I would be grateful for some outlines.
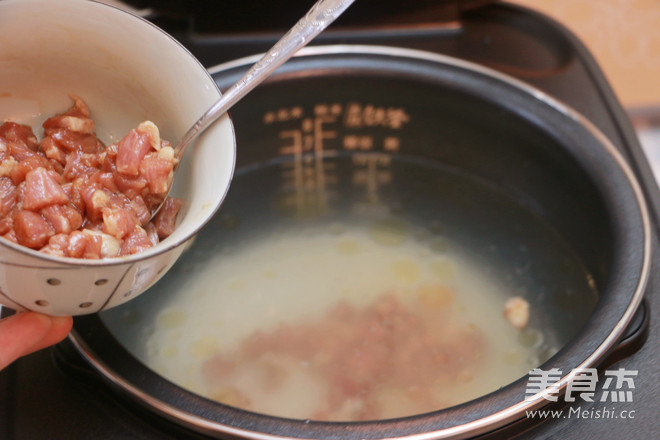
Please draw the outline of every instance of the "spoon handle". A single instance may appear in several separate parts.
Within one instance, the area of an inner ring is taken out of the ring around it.
[[[298,50],[306,45],[346,10],[355,0],[319,0],[312,7],[276,44],[233,85],[227,89],[220,99],[202,115],[186,133],[176,147],[175,152],[176,157],[180,158],[184,151],[195,139],[202,132],[226,112],[237,102],[265,79],[276,69],[290,58]]]

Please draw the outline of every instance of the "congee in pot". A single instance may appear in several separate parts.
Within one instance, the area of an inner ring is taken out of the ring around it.
[[[338,421],[375,420],[413,415],[450,407],[490,393],[512,382],[547,360],[578,332],[598,300],[593,278],[561,234],[533,210],[486,179],[431,159],[367,152],[293,158],[283,157],[238,170],[225,204],[215,218],[201,231],[183,257],[151,291],[122,306],[102,313],[102,320],[129,351],[159,375],[192,392],[221,403],[264,414],[299,419]]]

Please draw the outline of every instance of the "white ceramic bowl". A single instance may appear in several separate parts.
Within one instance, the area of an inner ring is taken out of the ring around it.
[[[98,136],[107,144],[116,141],[143,120],[153,120],[160,129],[162,137],[176,143],[188,128],[220,95],[218,88],[204,67],[173,38],[147,21],[116,8],[87,0],[2,0],[0,4],[0,121],[10,120],[31,125],[39,138],[43,135],[41,123],[48,117],[71,106],[70,93],[83,97],[90,108]],[[134,256],[99,260],[85,260],[53,257],[18,245],[0,237],[0,303],[16,310],[32,310],[53,315],[76,315],[92,313],[118,305],[140,294],[157,281],[174,263],[194,235],[213,214],[224,198],[233,174],[235,159],[235,136],[229,116],[225,116],[201,136],[193,148],[188,149],[177,172],[173,194],[185,201],[174,233],[155,247]]]

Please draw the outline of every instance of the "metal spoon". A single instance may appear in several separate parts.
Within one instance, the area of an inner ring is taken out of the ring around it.
[[[305,46],[346,10],[355,0],[319,0],[312,7],[276,44],[233,85],[225,91],[221,98],[202,115],[185,134],[174,149],[175,159],[180,160],[187,147],[191,145],[198,136],[224,114],[236,103],[270,75],[275,70],[294,55],[296,51]],[[163,205],[165,197],[156,210],[152,210],[152,218]],[[170,189],[173,184],[170,180]]]

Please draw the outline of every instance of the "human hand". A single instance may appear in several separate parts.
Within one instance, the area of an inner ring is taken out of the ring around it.
[[[0,371],[19,357],[24,356],[52,345],[64,339],[72,328],[73,321],[72,317],[53,317],[34,312],[22,312],[0,320]]]

